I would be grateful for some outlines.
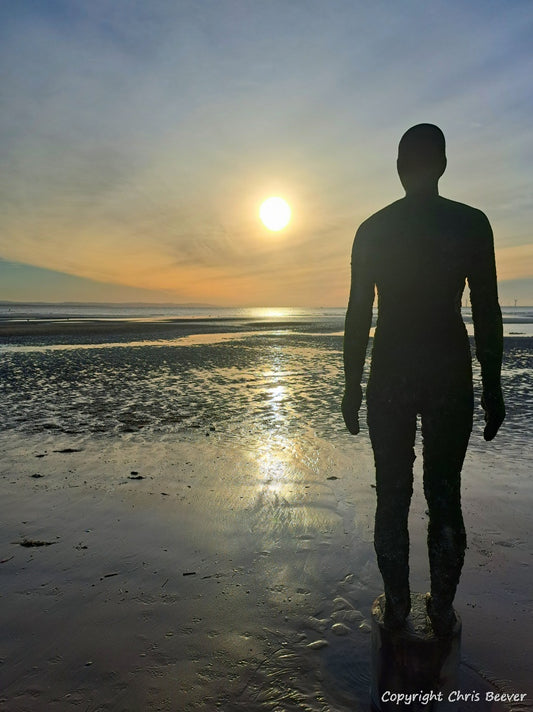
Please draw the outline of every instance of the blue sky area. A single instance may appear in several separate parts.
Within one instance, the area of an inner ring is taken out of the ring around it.
[[[355,229],[369,214],[404,194],[394,169],[398,139],[409,126],[422,122],[438,123],[447,137],[448,169],[441,182],[441,194],[483,209],[493,224],[502,303],[533,304],[532,180],[533,176],[533,4],[529,2],[406,1],[401,3],[324,0],[210,0],[201,1],[75,0],[60,2],[22,0],[0,5],[0,64],[2,69],[0,137],[0,300],[206,302],[225,305],[343,306],[348,298],[350,249]],[[268,195],[282,195],[294,211],[288,228],[271,234],[258,219],[259,206]]]

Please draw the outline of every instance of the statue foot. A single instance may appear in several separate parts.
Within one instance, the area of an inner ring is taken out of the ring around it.
[[[383,618],[383,622],[386,627],[393,630],[397,630],[404,627],[411,608],[410,596],[407,598],[393,598],[386,596],[385,599],[385,608]]]
[[[429,592],[426,596],[426,607],[427,613],[432,625],[433,630],[436,636],[440,638],[447,637],[451,635],[457,620],[455,612],[451,604],[442,605],[438,605]]]

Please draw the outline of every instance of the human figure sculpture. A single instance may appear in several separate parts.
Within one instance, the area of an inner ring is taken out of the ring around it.
[[[486,441],[493,439],[506,415],[500,381],[503,341],[501,313],[498,302],[493,237],[489,221],[480,210],[440,197],[437,184],[447,165],[443,132],[432,124],[419,124],[409,129],[400,141],[396,168],[407,195],[374,214],[359,227],[353,244],[351,289],[345,324],[344,347],[345,389],[341,410],[348,430],[354,435],[359,432],[358,412],[362,401],[361,383],[376,288],[378,296],[378,317],[373,343],[371,366],[366,392],[368,426],[375,459],[377,501],[374,542],[385,591],[385,626],[401,629],[410,611],[408,514],[412,492],[416,418],[420,415],[423,440],[423,483],[429,511],[428,542],[431,590],[427,597],[427,612],[437,636],[449,635],[456,621],[453,602],[463,563],[466,540],[460,500],[460,474],[472,427],[474,406],[469,338],[461,315],[461,300],[466,278],[469,286],[477,357],[481,366]]]

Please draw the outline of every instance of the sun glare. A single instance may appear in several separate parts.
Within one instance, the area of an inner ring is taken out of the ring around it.
[[[288,203],[282,197],[270,197],[262,203],[259,214],[262,222],[270,231],[279,231],[286,227],[290,220],[291,216],[291,209]]]

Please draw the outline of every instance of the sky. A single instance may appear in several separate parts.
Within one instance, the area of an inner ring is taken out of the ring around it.
[[[489,216],[494,232],[501,304],[533,305],[533,83],[533,4],[528,0],[386,0],[24,0],[0,3],[0,301],[134,301],[214,304],[224,306],[345,306],[348,297],[351,247],[356,228],[370,214],[404,195],[395,167],[398,140],[409,126],[423,122],[437,123],[447,136],[448,168],[440,183],[441,195],[477,206]],[[267,231],[257,215],[263,199],[279,195],[290,203],[293,217],[287,228],[277,233]]]

